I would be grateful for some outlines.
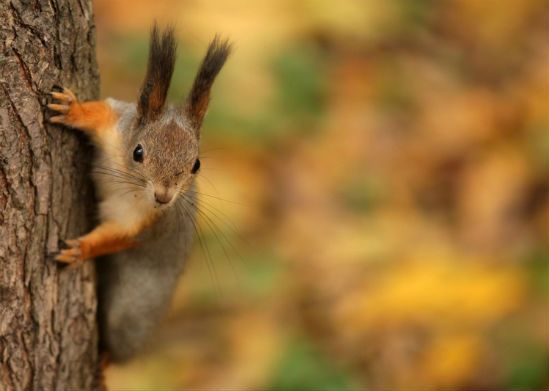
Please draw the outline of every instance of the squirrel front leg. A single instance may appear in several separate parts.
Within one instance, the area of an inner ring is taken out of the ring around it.
[[[67,88],[63,88],[61,92],[52,91],[51,95],[58,102],[47,104],[48,108],[60,114],[49,118],[50,123],[60,124],[81,130],[85,133],[100,147],[108,145],[116,131],[115,126],[117,119],[117,115],[108,103],[101,101],[79,102],[74,93]],[[62,250],[55,258],[59,262],[71,263],[113,253],[132,247],[135,243],[133,239],[135,233],[123,228],[119,224],[107,221],[102,223],[89,233],[78,238],[65,241],[68,247]]]
[[[58,102],[47,104],[48,108],[61,114],[54,116],[49,119],[50,123],[60,124],[81,130],[90,136],[94,142],[99,143],[105,139],[112,130],[117,120],[117,115],[110,105],[104,101],[99,101],[79,102],[73,92],[64,87],[61,92],[54,91],[49,94]]]
[[[76,239],[65,241],[69,248],[61,250],[55,258],[58,262],[71,263],[85,260],[99,256],[110,254],[133,247],[136,243],[135,239],[136,233],[132,232],[116,223],[111,221],[107,221],[102,223],[89,233]]]

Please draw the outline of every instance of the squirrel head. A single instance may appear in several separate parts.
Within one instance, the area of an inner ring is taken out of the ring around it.
[[[176,53],[176,44],[173,28],[167,28],[160,36],[156,23],[152,29],[147,70],[138,101],[137,108],[137,115],[127,156],[131,157],[130,168],[146,179],[154,193],[155,206],[169,205],[189,188],[200,167],[199,150],[200,129],[209,104],[211,86],[224,64],[231,50],[230,44],[226,41],[222,41],[216,36],[210,44],[196,76],[186,101],[181,106],[166,106],[166,98],[174,68]]]

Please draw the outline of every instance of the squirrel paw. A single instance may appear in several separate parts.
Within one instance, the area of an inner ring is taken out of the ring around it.
[[[67,124],[66,114],[68,114],[71,108],[71,105],[78,102],[78,101],[74,93],[70,90],[66,88],[62,88],[62,92],[53,91],[49,93],[54,99],[58,101],[57,103],[51,103],[46,106],[53,111],[63,114],[49,118],[49,122],[52,123]]]
[[[65,243],[68,247],[68,248],[61,250],[59,254],[55,258],[55,260],[62,263],[73,264],[84,260],[79,240],[75,239],[76,240],[66,240]]]

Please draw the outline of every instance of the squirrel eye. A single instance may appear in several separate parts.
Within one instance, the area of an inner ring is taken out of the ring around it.
[[[199,159],[197,158],[191,170],[191,173],[194,174],[200,169],[200,164],[201,164]]]
[[[139,143],[134,150],[133,153],[133,157],[134,161],[139,162],[143,162],[143,158],[144,152],[143,148]]]

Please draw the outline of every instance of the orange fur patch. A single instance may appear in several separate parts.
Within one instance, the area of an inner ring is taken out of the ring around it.
[[[166,99],[165,92],[159,86],[153,87],[153,88],[149,97],[148,105],[149,107],[149,112],[157,116],[162,109],[164,105]]]
[[[81,253],[82,251],[82,259],[94,258],[98,256],[115,253],[135,246],[136,243],[134,239],[135,234],[128,232],[117,224],[111,222],[107,222],[101,224],[89,233],[79,238]]]
[[[97,133],[98,137],[102,133],[112,128],[117,120],[117,116],[113,109],[105,101],[92,101],[83,103],[75,102],[70,105],[70,109],[66,116],[65,124],[81,129],[90,133]]]
[[[201,96],[199,100],[196,104],[194,108],[194,118],[201,124],[203,120],[207,111],[209,104],[209,91],[202,96]]]

